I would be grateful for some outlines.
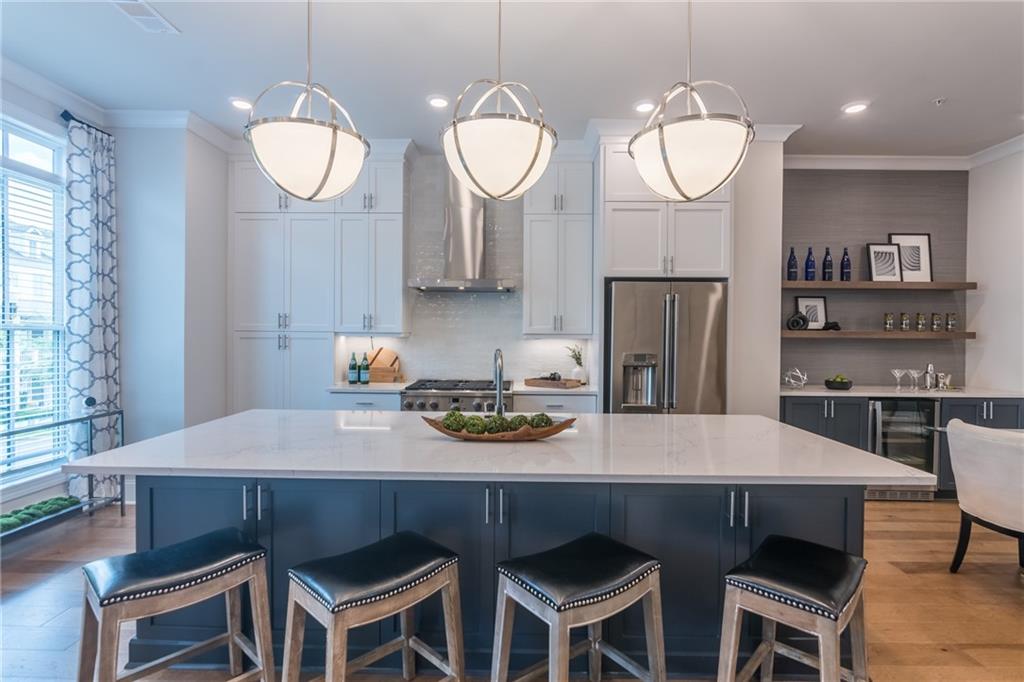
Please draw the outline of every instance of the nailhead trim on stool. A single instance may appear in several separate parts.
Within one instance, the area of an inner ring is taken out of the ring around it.
[[[394,595],[405,591],[419,584],[436,575],[448,567],[458,562],[458,556],[448,561],[429,572],[408,583],[402,585],[385,593],[334,605],[330,603],[312,589],[297,575],[289,569],[289,577],[315,599],[332,613],[337,613],[346,609],[386,599]]]
[[[100,601],[100,606],[102,607],[121,602],[134,600],[181,590],[210,580],[235,570],[247,564],[265,557],[266,551],[246,558],[219,570],[206,574],[186,582],[151,590],[114,597]]]
[[[546,595],[535,589],[517,576],[501,566],[497,568],[499,573],[527,591],[558,612],[607,600],[627,590],[640,582],[654,572],[660,570],[661,564],[656,564],[629,582],[612,590],[594,596],[568,602],[559,606]]]
[[[725,580],[727,584],[756,594],[763,597],[828,618],[832,620],[838,620],[839,614],[802,602],[769,590],[764,589],[763,587],[740,581],[727,577]]]

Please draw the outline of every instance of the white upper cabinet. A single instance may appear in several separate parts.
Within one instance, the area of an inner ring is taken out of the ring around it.
[[[349,332],[368,332],[368,326],[370,267],[370,233],[369,218],[365,216],[336,215],[338,240],[337,244],[338,262],[336,273],[337,287],[337,307],[335,321],[335,330]]]
[[[590,215],[527,215],[524,220],[524,258],[523,333],[528,334],[543,334],[588,335],[592,333],[593,243],[593,221]]]
[[[552,161],[539,181],[524,195],[524,214],[551,214],[556,213],[579,214],[593,214],[593,167],[590,162],[570,161]]]
[[[667,239],[669,206],[667,202],[610,202],[605,205],[604,226],[605,276],[618,276],[661,277],[666,275],[667,257]]]
[[[604,202],[615,202],[665,201],[665,199],[652,192],[644,182],[636,169],[634,160],[628,155],[627,144],[614,144],[603,147],[604,193]],[[705,202],[728,202],[731,198],[731,181],[723,187],[700,201]]]
[[[232,371],[231,408],[235,412],[252,409],[279,409],[285,407],[285,376],[282,334],[262,332],[239,332],[234,334],[232,353]]]
[[[334,213],[334,201],[304,201],[291,196],[280,190],[265,176],[253,159],[233,161],[233,171],[234,213],[268,213],[277,212],[314,213]]]
[[[404,304],[407,291],[404,274],[403,253],[403,222],[401,214],[370,215],[370,232],[372,239],[371,261],[373,268],[370,292],[370,330],[375,333],[400,334],[404,332]]]
[[[335,316],[336,331],[358,334],[401,334],[405,332],[405,298],[407,293],[404,280],[403,233],[403,220],[401,214],[383,214],[370,216],[340,215],[336,217],[338,226],[337,305]]]
[[[594,276],[593,275],[593,218],[589,215],[567,215],[559,217],[559,274],[558,291],[560,302],[558,332],[568,335],[588,335],[592,333]]]
[[[670,204],[670,214],[668,238],[668,251],[669,257],[668,274],[674,277],[725,277],[730,274],[731,256],[731,208],[729,204],[714,204],[696,202],[684,204]]]
[[[333,215],[308,214],[304,215],[289,215],[286,219],[287,256],[286,279],[286,299],[288,303],[284,328],[293,331],[332,331],[334,324],[334,272],[335,228]]]
[[[402,213],[404,201],[404,163],[400,161],[367,161],[364,165],[361,173],[354,186],[344,195],[336,200],[334,210],[345,213]]]
[[[524,268],[523,301],[523,333],[554,333],[557,327],[559,263],[559,218],[555,215],[527,215],[524,219]]]

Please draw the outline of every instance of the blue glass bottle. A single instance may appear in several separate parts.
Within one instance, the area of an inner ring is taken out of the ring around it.
[[[804,265],[804,279],[807,281],[814,281],[816,277],[816,264],[811,246],[808,250]]]
[[[843,255],[841,259],[840,274],[841,281],[845,281],[847,282],[851,281],[852,273],[852,265],[850,257],[848,253],[848,248],[844,247]]]
[[[833,259],[830,252],[830,248],[826,247],[825,254],[823,258],[822,273],[822,281],[833,281]]]
[[[795,254],[795,248],[791,247],[788,259],[787,268],[787,281],[795,281],[799,279],[799,269],[798,260]]]

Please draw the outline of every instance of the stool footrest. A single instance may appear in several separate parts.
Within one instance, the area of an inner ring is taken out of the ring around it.
[[[606,656],[622,667],[633,676],[645,682],[649,682],[652,678],[651,672],[641,666],[635,661],[617,648],[601,639],[596,646],[597,651]]]
[[[525,682],[538,676],[542,673],[548,671],[549,663],[547,659],[543,659],[535,664],[523,670],[517,678],[512,682]],[[568,658],[571,660],[587,652],[591,649],[591,644],[590,640],[585,640],[570,647]]]
[[[229,633],[223,633],[204,641],[199,642],[179,651],[164,656],[138,667],[122,673],[117,676],[117,682],[131,682],[142,678],[154,672],[163,670],[181,661],[229,643]]]
[[[447,675],[452,675],[450,661],[441,657],[439,653],[416,636],[412,636],[409,640],[409,646],[415,651],[425,658],[429,662]]]
[[[257,668],[232,678],[227,682],[249,682],[261,679],[263,672],[260,668]]]
[[[820,669],[820,661],[818,657],[789,645],[776,641],[772,647],[773,652],[812,667],[816,669]],[[840,668],[840,673],[841,679],[845,682],[855,682],[855,677],[851,670],[844,668]]]
[[[775,653],[772,642],[762,641],[755,650],[751,657],[736,676],[736,682],[744,682],[751,679],[765,661]]]
[[[362,669],[391,654],[402,649],[404,642],[403,637],[397,637],[351,660],[346,663],[346,673],[350,674]]]

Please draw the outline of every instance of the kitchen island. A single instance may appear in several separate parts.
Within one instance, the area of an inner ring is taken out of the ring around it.
[[[732,415],[580,415],[575,427],[547,441],[530,443],[478,443],[454,441],[428,428],[415,413],[258,410],[238,414],[66,464],[68,473],[123,473],[136,476],[138,549],[162,546],[226,525],[242,528],[269,548],[272,623],[279,652],[283,636],[288,567],[306,560],[352,549],[400,530],[416,530],[459,552],[464,631],[468,670],[479,672],[489,669],[496,584],[494,563],[505,558],[542,550],[592,530],[606,533],[661,559],[666,647],[670,672],[697,674],[712,673],[717,660],[724,573],[773,532],[802,537],[861,554],[863,547],[863,488],[868,485],[935,484],[933,476],[763,417]],[[140,622],[131,647],[131,659],[141,663],[217,633],[224,623],[224,604],[214,601]],[[547,636],[540,622],[520,610],[513,645],[513,668],[545,655]],[[639,607],[609,624],[607,637],[628,652],[642,656],[645,647]],[[390,620],[355,631],[349,639],[352,656],[394,636],[398,625]],[[429,643],[444,641],[440,604],[427,603],[417,615],[417,630]],[[310,629],[305,650],[307,664],[323,665],[323,632]],[[382,667],[398,668],[398,658],[382,660]]]

